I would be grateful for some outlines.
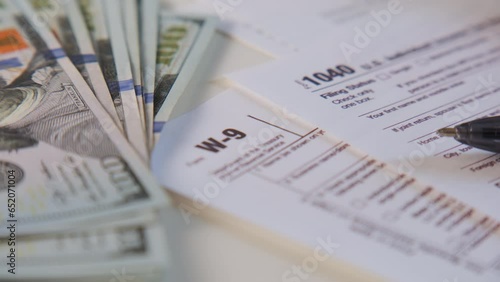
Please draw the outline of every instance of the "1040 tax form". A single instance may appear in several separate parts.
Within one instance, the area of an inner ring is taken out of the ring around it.
[[[500,115],[500,14],[494,2],[484,1],[448,3],[437,1],[435,5],[425,5],[417,9],[404,9],[403,5],[397,6],[398,12],[390,21],[385,23],[375,16],[363,26],[352,30],[347,30],[333,40],[327,36],[317,50],[307,52],[308,56],[280,62],[229,75],[229,77],[244,87],[267,97],[378,159],[395,167],[398,173],[404,173],[447,193],[498,219],[500,215],[498,204],[500,197],[500,155],[478,150],[438,136],[436,130],[443,127],[451,127],[470,120],[488,116]],[[379,15],[389,15],[390,10],[373,13]]]
[[[190,199],[189,204],[179,204],[186,222],[209,207],[228,213],[314,249],[313,261],[304,261],[303,265],[283,272],[281,281],[302,281],[322,263],[329,259],[346,262],[375,274],[366,281],[384,280],[412,282],[429,281],[454,281],[497,282],[500,275],[500,223],[465,203],[430,186],[420,184],[415,178],[399,173],[388,165],[352,147],[349,143],[329,136],[325,130],[304,122],[297,117],[267,102],[233,91],[229,91],[214,98],[193,111],[171,121],[165,125],[159,142],[154,150],[151,164],[153,172],[163,186]]]

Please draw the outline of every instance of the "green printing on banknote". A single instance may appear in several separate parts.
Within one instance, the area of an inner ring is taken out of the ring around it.
[[[126,38],[122,23],[123,22],[121,10],[115,7],[119,7],[120,1],[107,0],[109,1],[86,0],[79,3],[87,18],[87,22],[93,22],[93,25],[89,27],[102,71],[116,108],[119,117],[123,124],[124,130],[128,140],[140,155],[146,163],[148,158],[146,139],[135,91],[132,71]],[[90,27],[94,27],[93,31]]]
[[[6,67],[0,69],[0,162],[2,167],[14,170],[18,177],[15,189],[19,208],[15,216],[23,228],[19,229],[20,235],[65,229],[81,220],[115,217],[123,213],[156,207],[165,203],[166,198],[141,160],[123,137],[114,122],[104,110],[85,81],[71,62],[51,32],[42,25],[34,25],[35,12],[27,1],[6,1],[1,9],[0,38],[15,38],[0,46],[0,60]],[[8,215],[5,210],[0,210],[0,227],[5,226]],[[0,188],[0,200],[7,202],[8,190]],[[6,228],[1,228],[0,237],[7,233]],[[3,170],[0,178],[8,177]],[[26,14],[22,15],[17,6]]]

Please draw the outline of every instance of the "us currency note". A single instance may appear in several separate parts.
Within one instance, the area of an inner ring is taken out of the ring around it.
[[[140,1],[141,27],[141,35],[142,63],[141,68],[142,74],[145,115],[146,131],[148,141],[149,149],[152,150],[154,137],[153,134],[154,108],[154,91],[155,85],[156,63],[158,23],[159,0],[147,0],[145,1]]]
[[[119,116],[124,122],[124,130],[129,141],[145,162],[148,160],[148,155],[145,136],[142,126],[137,102],[129,57],[123,28],[119,1],[80,0],[79,2],[83,13],[86,18],[87,26],[97,53],[98,59],[110,92],[115,103]]]
[[[64,232],[41,234],[34,236],[21,236],[16,239],[16,263],[11,263],[7,256],[2,256],[0,267],[0,280],[10,279],[30,281],[64,279],[64,281],[70,281],[81,278],[87,281],[97,281],[100,277],[104,281],[111,281],[122,276],[135,277],[139,275],[154,277],[160,277],[164,273],[167,262],[167,248],[165,240],[166,236],[164,228],[152,217],[148,215],[109,223],[75,228]],[[8,239],[0,239],[0,253],[9,255],[11,246]]]
[[[61,47],[53,33],[39,21],[29,1],[11,1],[1,0],[0,5],[0,104],[0,203],[6,203],[0,206],[0,237],[9,236],[13,233],[19,235],[62,230],[85,220],[108,218],[165,205],[168,201],[137,153],[132,148],[92,92],[90,88]]]
[[[209,17],[181,16],[171,14],[163,11],[159,20],[159,36],[157,44],[156,81],[154,95],[154,144],[158,141],[160,132],[164,124],[169,118],[175,105],[187,86],[197,67],[204,56],[206,50],[215,31],[216,23],[216,19]]]
[[[143,90],[141,72],[140,38],[139,33],[139,13],[137,0],[122,0],[123,26],[126,33],[126,37],[134,84],[137,102],[142,125],[143,129],[145,130],[144,101],[142,92]]]
[[[122,131],[123,128],[116,111],[100,67],[93,47],[82,15],[75,1],[47,0],[32,0],[31,2],[41,20],[48,24],[50,28],[59,40],[64,50],[92,90],[101,104]]]

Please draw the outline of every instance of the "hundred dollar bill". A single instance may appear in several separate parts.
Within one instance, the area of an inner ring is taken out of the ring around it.
[[[36,11],[39,18],[48,24],[50,28],[59,40],[63,48],[73,63],[77,68],[95,94],[101,104],[118,126],[122,130],[122,125],[119,119],[101,70],[83,18],[77,5],[74,1],[48,0],[32,0],[31,2]]]
[[[128,220],[90,226],[80,227],[67,231],[55,233],[41,234],[34,236],[18,236],[15,241],[0,238],[0,251],[1,255],[0,274],[0,280],[48,281],[61,280],[66,282],[81,279],[88,281],[111,281],[119,278],[145,276],[150,278],[163,276],[167,263],[167,248],[164,229],[158,222],[153,222],[154,218],[142,216]],[[13,247],[16,252],[11,252]]]
[[[156,63],[158,23],[159,0],[144,0],[140,2],[141,20],[141,37],[142,63],[141,67],[143,86],[143,92],[145,113],[146,133],[148,141],[149,149],[152,150],[153,142],[154,138],[153,133],[154,109],[154,93],[155,83]]]
[[[137,102],[142,125],[145,131],[144,101],[142,91],[141,63],[139,27],[138,5],[137,0],[122,0],[123,26],[126,33],[126,38],[134,83]]]
[[[114,122],[100,104],[85,81],[66,54],[51,31],[37,20],[35,12],[28,1],[1,0],[0,6],[0,202],[0,237],[61,230],[85,220],[115,217],[167,204],[166,197],[138,155],[129,145]]]
[[[205,52],[215,31],[216,23],[215,18],[207,17],[185,16],[174,15],[169,13],[164,12],[160,15],[159,24],[159,35],[157,47],[156,81],[154,95],[154,143],[156,143],[164,123],[168,120],[173,110],[174,106],[184,91],[204,55]]]
[[[124,130],[129,141],[145,161],[149,160],[146,144],[145,134],[142,128],[141,120],[137,103],[127,45],[123,28],[119,1],[80,0],[79,2],[83,13],[86,18],[87,27],[90,32],[104,76],[120,117],[124,122]]]

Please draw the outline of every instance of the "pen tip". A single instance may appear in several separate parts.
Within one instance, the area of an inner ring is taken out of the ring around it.
[[[455,137],[457,132],[455,128],[442,128],[437,131],[437,134],[442,137]]]

